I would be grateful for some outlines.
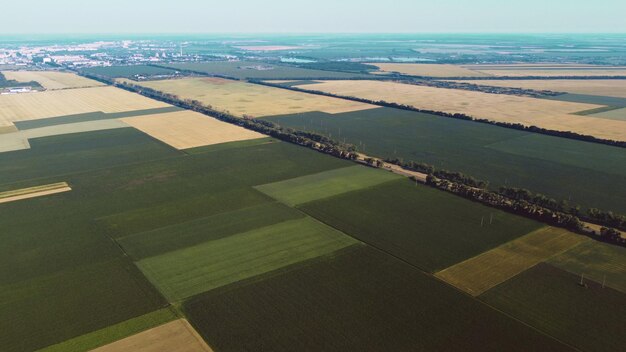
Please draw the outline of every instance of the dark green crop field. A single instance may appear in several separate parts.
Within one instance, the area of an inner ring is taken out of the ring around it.
[[[341,114],[309,113],[271,117],[267,119],[290,128],[320,132],[356,145],[370,155],[408,160],[430,164],[438,168],[461,172],[490,182],[493,188],[505,185],[524,188],[560,200],[568,200],[573,204],[626,213],[626,149],[525,132],[484,124],[395,109],[382,108]]]
[[[262,62],[243,61],[237,62],[216,61],[214,62],[190,63],[170,64],[167,66],[176,69],[189,70],[214,75],[226,76],[241,79],[286,79],[309,80],[324,78],[341,78],[370,77],[369,75],[358,73],[351,73],[301,68],[283,65],[275,65]]]
[[[551,335],[584,351],[620,351],[626,344],[626,336],[623,329],[626,324],[626,294],[607,287],[603,288],[596,282],[585,280],[586,287],[579,286],[580,276],[563,271],[548,264],[540,264],[481,295],[481,299],[501,310]]]
[[[85,68],[82,72],[113,78],[132,78],[136,75],[150,76],[163,75],[173,75],[176,71],[171,69],[142,65],[135,65],[131,66],[120,66],[98,67]]]
[[[401,180],[302,205],[301,209],[310,215],[360,240],[406,261],[426,271],[433,272],[448,267],[541,227],[540,223],[506,213],[421,185],[417,186],[406,180]]]
[[[30,140],[31,149],[7,153],[0,153],[0,190],[8,183],[40,178],[49,178],[56,175],[62,176],[68,174],[109,167],[171,157],[179,155],[177,151],[163,144],[132,128],[119,129],[86,133],[71,134],[67,135],[34,139]]]
[[[369,247],[358,246],[343,251],[334,257],[314,261],[296,270],[258,280],[235,284],[197,296],[184,304],[184,310],[192,323],[216,351],[349,351],[568,351],[566,346],[519,323],[390,256]]]
[[[182,223],[160,228],[150,231],[138,233],[117,239],[127,253],[131,255],[133,259],[138,260],[175,250],[199,244],[206,241],[224,238],[239,233],[285,221],[292,220],[304,217],[303,213],[279,203],[263,203],[258,205],[232,211],[220,213]]]
[[[32,140],[31,149],[0,154],[0,190],[8,190],[63,181],[73,189],[65,193],[0,205],[0,259],[0,345],[3,351],[30,351],[93,332],[164,307],[167,303],[111,238],[143,232],[133,248],[144,255],[173,250],[228,235],[228,231],[241,232],[274,222],[304,217],[296,210],[277,205],[274,200],[251,188],[255,185],[275,182],[346,166],[351,163],[285,143],[272,143],[243,145],[239,148],[210,148],[192,155],[175,150],[131,128],[108,131],[83,133]],[[175,241],[162,231],[145,232],[162,228],[177,229],[186,236]],[[146,249],[141,249],[141,243],[147,243]],[[236,216],[246,217],[237,221]]]
[[[3,351],[31,351],[53,344],[145,314],[163,307],[166,303],[130,261],[126,259],[115,259],[94,264],[78,266],[48,275],[6,285],[0,283],[0,345]],[[54,255],[47,258],[51,262],[55,260]]]

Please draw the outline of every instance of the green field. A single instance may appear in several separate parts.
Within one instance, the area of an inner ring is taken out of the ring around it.
[[[258,190],[288,205],[293,206],[317,200],[352,191],[366,188],[386,182],[401,179],[402,177],[393,173],[357,165],[349,167],[322,172],[317,174],[304,176],[297,178],[270,184],[254,187]]]
[[[552,258],[548,261],[551,265],[570,272],[576,275],[583,275],[590,279],[600,283],[605,282],[606,285],[622,292],[626,294],[626,248],[621,247],[596,241],[591,241],[579,245],[559,255]]]
[[[177,72],[174,70],[160,67],[156,67],[145,65],[134,65],[130,66],[120,66],[98,67],[85,68],[82,71],[89,74],[93,74],[113,78],[132,78],[137,75],[148,76],[168,75],[172,75]]]
[[[121,165],[147,161],[153,159],[160,159],[179,155],[179,153],[170,147],[160,143],[140,132],[131,128],[119,129],[42,138],[30,140],[31,149],[7,153],[0,153],[0,189],[5,184],[33,179],[52,177]]]
[[[44,276],[32,278],[9,284],[0,283],[0,345],[3,351],[31,351],[106,327],[145,314],[163,307],[166,303],[130,261],[122,259],[113,259],[94,264],[86,264]]]
[[[533,268],[500,285],[480,296],[481,299],[510,315],[584,351],[619,351],[626,345],[626,338],[623,328],[626,323],[626,295],[610,288],[602,288],[598,283],[586,281],[588,287],[582,287],[578,284],[580,277],[546,264],[539,264]]]
[[[172,303],[194,295],[242,280],[289,266],[310,259],[329,254],[358,242],[343,234],[310,218],[303,218],[252,230],[161,255],[141,260],[137,264],[147,277]]]
[[[621,148],[530,133],[484,124],[388,108],[382,108],[356,112],[332,115],[318,112],[271,117],[267,119],[290,128],[329,134],[334,138],[356,145],[367,154],[387,158],[397,158],[431,164],[437,168],[461,172],[490,182],[493,188],[505,185],[524,188],[575,204],[626,213],[626,151]]]
[[[225,76],[240,79],[291,79],[304,80],[326,78],[344,78],[369,77],[369,75],[362,74],[309,69],[283,65],[275,65],[262,62],[243,61],[237,62],[215,61],[214,62],[192,63],[178,63],[166,65],[169,67],[182,70],[189,70],[214,75]]]
[[[117,341],[171,321],[178,318],[171,308],[163,308],[163,309],[104,328],[63,342],[58,344],[47,347],[40,350],[37,352],[65,352],[69,351],[76,352],[83,352],[90,351],[95,348]]]
[[[616,107],[626,107],[626,98],[614,97],[602,96],[596,95],[574,94],[565,94],[561,95],[544,97],[544,99],[572,102],[583,103]]]
[[[306,204],[299,207],[306,213],[362,241],[410,263],[428,272],[435,272],[472,257],[539,228],[542,224],[517,216],[512,215],[421,185],[417,186],[405,180],[401,180]]]
[[[333,258],[315,261],[298,269],[263,279],[235,284],[194,297],[182,306],[190,321],[216,351],[293,351],[295,346],[298,351],[533,351],[568,351],[567,347],[548,337],[511,319],[400,261],[372,248],[360,246],[343,252]]]
[[[615,109],[607,111],[601,112],[596,113],[589,116],[595,117],[615,120],[626,121],[626,108],[621,108],[619,109]]]
[[[0,220],[2,224],[0,254],[3,263],[0,267],[0,342],[3,351],[29,351],[55,344],[117,324],[162,308],[167,302],[125,255],[121,248],[109,238],[179,224],[190,225],[192,221],[234,210],[265,204],[271,207],[277,205],[273,199],[253,189],[255,185],[275,182],[346,166],[351,163],[285,143],[269,143],[228,148],[224,146],[190,155],[173,149],[131,128],[117,130],[76,134],[32,140],[32,149],[0,154],[0,190],[7,190],[66,181],[72,188],[71,192],[0,205]],[[161,243],[150,243],[144,251],[151,253],[176,249],[205,240],[204,235],[213,236],[210,232],[191,234],[182,229],[188,237],[177,242],[161,234]],[[250,219],[237,223],[227,216],[217,217],[224,229],[232,225],[229,231],[244,231],[269,219],[259,219],[263,214],[274,218],[280,211],[258,207],[259,213],[250,212]],[[283,215],[287,220],[295,215]]]
[[[304,217],[301,212],[278,203],[264,203],[258,205],[232,211],[224,212],[178,224],[167,226],[150,231],[138,233],[117,239],[117,241],[132,258],[137,260],[196,245],[206,241],[220,239],[236,234],[286,221]]]

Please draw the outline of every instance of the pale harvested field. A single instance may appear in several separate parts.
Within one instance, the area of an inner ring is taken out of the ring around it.
[[[16,121],[30,120],[101,111],[107,113],[122,112],[166,107],[170,105],[149,99],[137,94],[113,87],[95,87],[93,88],[83,88],[8,95],[0,95],[0,126],[10,126]]]
[[[626,98],[626,80],[590,80],[592,79],[582,80],[571,79],[559,80],[478,80],[466,81],[462,80],[453,82],[471,83],[474,84],[499,87],[508,87],[539,90],[546,90],[579,94],[617,97]]]
[[[532,125],[554,130],[574,132],[606,139],[618,140],[622,141],[626,140],[626,121],[621,121],[574,115],[573,113],[602,107],[597,105],[497,94],[455,89],[447,89],[390,82],[370,81],[354,81],[339,80],[298,86],[303,89],[328,92],[340,95],[364,98],[372,100],[381,100],[409,105],[421,109],[454,113],[462,113],[475,117],[494,121],[523,124],[528,126]]]
[[[125,128],[130,127],[125,123],[114,118],[109,120],[101,120],[82,122],[70,124],[57,125],[31,129],[3,134],[0,138],[0,153],[30,148],[29,138],[30,139],[77,133],[88,132],[121,128]]]
[[[217,78],[187,78],[168,80],[138,82],[126,81],[132,83],[175,95],[180,98],[197,100],[206,105],[211,105],[215,110],[226,111],[238,116],[246,115],[256,117],[319,111],[333,114],[338,113],[364,110],[376,108],[376,106],[334,98],[297,92],[276,88]]]
[[[448,77],[483,77],[489,75],[458,66],[442,64],[415,64],[393,63],[369,63],[367,64],[377,66],[382,72],[396,72],[407,75],[435,77],[443,78]]]
[[[475,70],[490,76],[513,77],[555,77],[566,76],[573,77],[596,76],[626,76],[626,68],[610,69],[594,69],[590,68],[578,69],[559,69],[541,68],[537,69],[533,68],[534,69],[499,69],[493,70],[491,69]]]
[[[545,227],[472,258],[448,268],[435,274],[439,278],[472,295],[477,296],[497,285],[532,267],[581,243],[591,240],[586,237],[572,233],[566,230],[550,227]]]
[[[185,110],[171,113],[124,118],[122,121],[163,142],[177,149],[184,149],[230,142],[254,139],[266,137],[265,135],[237,126],[194,112]]]
[[[0,203],[7,203],[11,202],[54,194],[71,191],[70,186],[65,182],[58,183],[26,188],[22,189],[3,192],[0,192]]]
[[[4,71],[3,74],[8,80],[15,80],[19,82],[26,82],[35,81],[48,90],[52,90],[74,88],[84,88],[89,87],[104,86],[104,84],[97,81],[82,77],[72,73],[52,71]]]
[[[179,319],[126,338],[102,347],[92,350],[94,352],[160,352],[164,351],[171,352],[212,352],[212,350],[185,319]]]

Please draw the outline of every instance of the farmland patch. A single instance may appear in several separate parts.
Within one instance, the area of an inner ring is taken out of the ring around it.
[[[413,184],[405,180],[398,180],[369,188],[302,205],[301,209],[310,215],[360,240],[406,261],[426,271],[435,272],[472,257],[542,227],[539,223],[484,206],[425,186]]]
[[[270,272],[306,260],[328,254],[358,242],[334,229],[309,218],[293,220],[253,230],[139,261],[137,265],[157,288],[172,302],[179,301],[185,298],[251,277]]]
[[[231,80],[212,78],[186,78],[182,79],[130,83],[136,84],[163,92],[175,95],[182,99],[198,100],[203,104],[212,107],[217,110],[226,111],[238,116],[249,116],[256,117],[314,111],[322,111],[330,113],[338,113],[371,109],[377,107],[372,105],[340,99],[309,94]]]
[[[577,246],[561,254],[550,259],[548,263],[559,268],[570,272],[575,275],[582,275],[599,283],[603,283],[608,286],[620,291],[626,294],[626,249],[621,247],[596,241],[588,241]]]
[[[600,120],[584,116],[576,115],[574,113],[601,107],[595,105],[507,95],[486,93],[473,91],[430,87],[390,82],[372,81],[325,81],[324,83],[302,86],[303,89],[325,92],[354,97],[364,98],[376,101],[380,100],[413,106],[421,109],[451,113],[460,113],[479,118],[508,123],[519,123],[527,126],[531,125],[553,130],[574,132],[612,140],[626,140],[626,122],[606,119]]]
[[[607,287],[602,288],[600,284],[587,280],[584,287],[579,285],[580,277],[546,264],[539,265],[488,291],[479,297],[489,304],[554,337],[585,351],[611,351],[618,350],[626,344],[626,336],[621,332],[626,320],[626,294]]]
[[[546,227],[519,238],[453,266],[438,272],[436,276],[464,291],[476,296],[553,256],[561,253],[581,243],[591,240],[586,237],[572,233],[566,230],[550,227]]]
[[[453,351],[472,350],[479,346],[481,351],[524,351],[537,350],[566,351],[567,347],[515,321],[426,275],[397,259],[365,246],[359,246],[328,259],[319,260],[298,269],[260,280],[238,283],[197,296],[184,304],[184,309],[191,322],[212,346],[219,351],[242,351],[249,350],[292,351],[296,345],[299,351],[390,351],[440,350]]]
[[[317,174],[302,176],[297,178],[270,184],[254,187],[258,190],[286,204],[292,206],[341,194],[369,187],[390,181],[401,179],[402,177],[392,173],[362,166],[357,165],[349,167],[322,172]]]
[[[223,143],[261,138],[266,136],[259,133],[194,112],[186,110],[185,111],[163,114],[124,118],[122,121],[167,144],[177,149],[185,149],[203,146]]]

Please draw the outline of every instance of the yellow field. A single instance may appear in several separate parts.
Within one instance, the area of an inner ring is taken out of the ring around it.
[[[463,65],[464,68],[492,76],[508,76],[513,77],[536,76],[544,77],[567,76],[573,77],[588,76],[626,76],[626,67],[622,66],[611,67],[611,66],[586,65],[566,64],[514,64],[492,65],[489,64],[485,65]]]
[[[257,117],[317,111],[332,113],[339,113],[376,108],[376,106],[333,98],[296,92],[282,89],[217,78],[187,78],[183,79],[138,82],[126,81],[132,83],[175,95],[182,99],[188,99],[197,100],[206,105],[211,105],[215,110],[226,111],[237,116],[247,115]]]
[[[15,80],[19,82],[25,82],[36,81],[45,88],[49,90],[92,87],[99,86],[103,86],[104,84],[97,81],[82,77],[72,73],[52,71],[4,71],[3,74],[8,80]]]
[[[564,92],[576,94],[581,94],[616,97],[626,98],[626,80],[613,79],[605,80],[590,80],[592,79],[580,80],[573,79],[559,80],[482,80],[460,81],[453,81],[456,82],[469,83],[481,85],[500,87],[508,87],[539,90],[547,90],[559,92]]]
[[[435,274],[439,278],[472,295],[477,296],[533,266],[567,250],[583,242],[592,241],[586,237],[575,234],[563,229],[545,227],[472,258],[448,268]]]
[[[68,184],[64,182],[60,182],[60,183],[38,186],[4,192],[0,192],[0,203],[5,203],[48,195],[70,191],[72,190]]]
[[[159,352],[163,351],[174,352],[212,352],[212,350],[203,340],[185,319],[179,319],[129,337],[91,351],[96,352]]]
[[[573,113],[602,107],[597,105],[567,102],[499,94],[492,94],[480,92],[456,89],[447,89],[390,82],[370,81],[344,81],[338,80],[297,86],[304,89],[323,91],[345,96],[349,96],[404,104],[427,110],[440,111],[451,113],[462,113],[478,118],[482,118],[494,121],[532,125],[554,130],[574,132],[606,139],[618,140],[622,141],[626,140],[626,121],[621,121],[574,115]]]
[[[191,111],[186,110],[170,113],[124,118],[122,121],[167,144],[178,149],[185,149],[228,142],[254,139],[266,137],[265,135],[252,131]]]
[[[441,78],[448,77],[483,77],[488,75],[483,73],[464,68],[459,66],[442,64],[416,64],[394,63],[369,63],[367,64],[377,66],[382,72],[396,72],[407,75],[437,77]]]
[[[93,88],[83,88],[8,95],[0,95],[0,126],[10,126],[16,121],[30,120],[101,111],[107,113],[131,111],[165,107],[169,105],[114,87],[97,87]]]

